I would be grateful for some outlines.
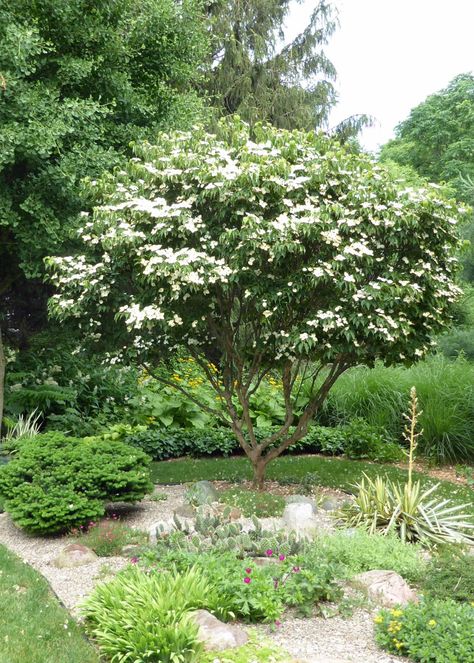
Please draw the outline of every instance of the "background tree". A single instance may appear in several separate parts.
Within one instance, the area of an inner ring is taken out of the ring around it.
[[[199,66],[207,53],[207,34],[199,0],[102,0],[98,3],[87,0],[4,0],[0,8],[0,308],[3,312],[4,329],[22,346],[30,333],[44,325],[48,291],[42,282],[44,256],[66,246],[78,211],[87,207],[88,201],[80,187],[81,177],[98,177],[104,170],[117,165],[129,151],[129,141],[153,137],[158,129],[189,126],[202,115],[203,105],[192,87],[199,78]]]
[[[210,70],[205,88],[212,102],[222,114],[237,114],[250,123],[266,120],[278,127],[313,129],[322,125],[327,119],[336,97],[333,85],[336,74],[335,68],[324,53],[324,47],[336,28],[335,13],[330,3],[325,0],[318,1],[308,24],[291,44],[284,45],[284,25],[292,4],[292,0],[217,0],[208,5],[213,47],[209,63]]]
[[[381,150],[381,160],[391,159],[402,165],[411,166],[422,176],[433,182],[445,182],[451,185],[459,198],[471,204],[474,202],[466,192],[465,179],[474,176],[474,161],[472,157],[474,150],[474,74],[463,74],[458,76],[444,89],[432,95],[412,110],[408,118],[399,124],[396,130],[396,138],[390,141]]]
[[[93,341],[124,349],[164,384],[176,388],[231,428],[254,467],[255,481],[261,488],[267,464],[303,436],[337,378],[350,366],[382,358],[387,364],[412,360],[428,351],[432,335],[442,328],[458,289],[453,285],[455,236],[453,206],[438,197],[437,190],[402,189],[366,156],[353,154],[323,136],[257,125],[252,137],[247,126],[235,120],[220,124],[218,137],[200,130],[161,136],[158,145],[145,144],[136,148],[136,156],[124,170],[103,179],[95,188],[102,203],[84,223],[82,254],[49,259],[58,293],[51,300],[51,312],[61,320],[73,318]],[[285,405],[285,422],[276,432],[258,440],[249,412],[251,396],[268,373],[280,374]],[[155,370],[157,360],[185,346],[205,373],[221,407],[201,403],[192,389]],[[304,388],[309,397],[298,418],[294,414],[295,395]]]

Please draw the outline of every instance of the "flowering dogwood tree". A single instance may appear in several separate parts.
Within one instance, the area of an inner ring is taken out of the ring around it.
[[[254,466],[256,484],[262,487],[266,465],[302,437],[338,377],[349,367],[381,358],[387,363],[408,362],[423,356],[449,316],[449,309],[459,290],[454,286],[457,207],[439,196],[435,186],[420,190],[402,187],[367,156],[351,154],[326,137],[259,126],[250,134],[247,126],[235,118],[222,123],[216,136],[201,130],[160,135],[157,145],[140,144],[126,169],[93,184],[102,203],[84,223],[79,235],[84,245],[83,254],[48,259],[57,292],[50,301],[51,312],[60,319],[77,318],[85,335],[112,339],[121,352],[132,352],[159,380],[179,390],[229,425]],[[185,346],[201,366],[216,394],[216,407],[200,401],[194,392],[154,371],[157,357]],[[264,439],[256,438],[248,401],[269,372],[281,375],[286,414],[284,424]],[[294,414],[294,396],[302,381],[307,383],[308,402],[297,419]]]

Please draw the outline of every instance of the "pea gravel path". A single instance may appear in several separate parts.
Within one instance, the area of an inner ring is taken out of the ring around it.
[[[275,632],[270,632],[268,627],[260,626],[259,630],[294,657],[295,663],[402,663],[405,659],[389,656],[377,648],[374,641],[372,615],[360,609],[349,619],[334,617],[329,619],[315,618],[309,619],[285,618],[280,628]],[[95,584],[111,577],[130,562],[120,557],[100,558],[93,563],[75,568],[58,569],[52,563],[61,550],[72,540],[67,537],[37,537],[26,534],[15,526],[7,514],[3,513],[0,517],[0,542],[37,570],[47,579],[56,595],[75,617],[79,617],[79,605],[91,592]],[[154,493],[166,493],[167,501],[144,500],[137,506],[114,505],[114,510],[129,526],[148,531],[156,521],[169,519],[175,509],[183,505],[184,485],[172,486],[157,486]]]

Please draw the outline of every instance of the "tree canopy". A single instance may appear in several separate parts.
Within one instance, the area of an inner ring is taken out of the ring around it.
[[[84,215],[81,253],[48,260],[58,292],[51,299],[51,312],[61,320],[74,319],[85,336],[133,356],[153,371],[157,359],[185,345],[205,372],[227,414],[217,407],[213,413],[230,425],[254,465],[259,482],[266,464],[303,435],[334,381],[347,367],[381,358],[388,364],[422,357],[449,316],[449,308],[458,291],[454,284],[457,208],[439,196],[437,187],[401,189],[383,169],[366,156],[353,154],[323,135],[284,131],[257,124],[253,134],[245,123],[234,119],[220,123],[218,135],[207,134],[203,129],[161,135],[156,146],[146,143],[135,146],[135,157],[120,171],[94,184],[98,203],[91,216]],[[249,398],[270,370],[281,373],[286,410],[285,425],[262,442],[256,440],[249,414]],[[303,380],[309,399],[301,417],[295,422],[292,402]]]
[[[199,66],[206,57],[208,38],[199,0],[103,0],[99,3],[88,0],[40,0],[3,0],[0,10],[0,304],[17,334],[24,327],[37,326],[44,317],[46,291],[41,281],[44,256],[66,245],[77,212],[88,205],[79,183],[84,176],[96,177],[122,160],[131,141],[153,136],[160,128],[189,126],[201,116],[203,105],[193,88],[200,75]]]
[[[432,95],[412,110],[408,118],[399,124],[396,130],[396,138],[386,144],[381,151],[381,160],[390,159],[404,165],[410,165],[422,176],[433,182],[445,182],[452,185],[460,199],[473,203],[474,197],[466,196],[465,179],[474,177],[474,161],[472,157],[474,150],[474,74],[463,74],[458,76],[444,89]]]

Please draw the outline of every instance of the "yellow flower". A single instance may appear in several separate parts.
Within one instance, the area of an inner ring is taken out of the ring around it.
[[[437,622],[433,619],[432,619],[428,622],[428,626],[433,627],[437,625]]]
[[[397,649],[401,649],[403,647],[403,643],[398,641],[398,642],[395,643],[395,645]]]
[[[403,611],[398,609],[393,609],[389,612],[391,612],[392,616],[397,617],[399,617],[403,615]]]
[[[374,619],[374,622],[378,624],[382,623],[383,621],[383,617],[381,615],[377,615]]]

